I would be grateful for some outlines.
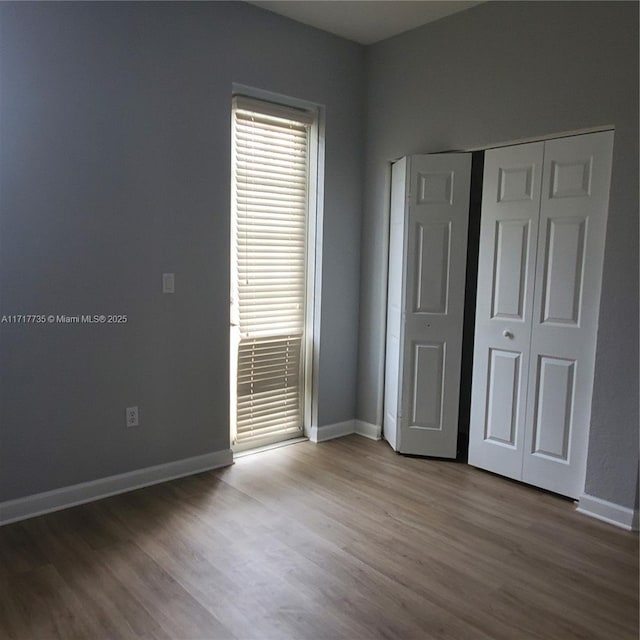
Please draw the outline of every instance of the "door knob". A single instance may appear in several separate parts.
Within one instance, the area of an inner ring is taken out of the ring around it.
[[[511,331],[507,330],[504,330],[502,334],[505,338],[512,339],[513,339],[514,335]]]

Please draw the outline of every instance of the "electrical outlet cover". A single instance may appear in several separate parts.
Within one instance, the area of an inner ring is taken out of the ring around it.
[[[128,407],[126,410],[126,427],[132,427],[139,426],[139,411],[137,406],[132,407]]]

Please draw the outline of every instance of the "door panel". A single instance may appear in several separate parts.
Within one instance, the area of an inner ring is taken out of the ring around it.
[[[412,391],[411,414],[409,428],[442,430],[442,403],[444,352],[444,344],[414,344],[413,356],[414,374],[411,381]]]
[[[498,193],[497,202],[518,202],[532,200],[534,195],[533,191],[534,185],[535,161],[530,165],[526,159],[522,166],[516,166],[500,167],[498,170]]]
[[[529,263],[528,255],[530,220],[497,220],[496,225],[496,237],[493,278],[493,301],[492,318],[501,319],[524,320],[524,305],[526,286],[526,276]]]
[[[417,224],[414,233],[417,242],[416,253],[417,261],[415,279],[415,290],[413,298],[415,303],[414,312],[423,313],[446,313],[450,263],[449,260],[450,222],[437,222],[428,224]]]
[[[574,381],[575,361],[544,356],[538,359],[534,410],[533,441],[532,453],[536,455],[550,457],[559,461],[568,462],[568,455],[574,403]]]
[[[545,145],[544,177],[541,202],[536,281],[540,283],[535,292],[529,371],[529,395],[532,400],[527,408],[527,428],[522,477],[524,481],[575,498],[583,492],[586,464],[603,258],[605,240],[613,141],[613,132],[597,133],[548,141]]]
[[[584,274],[584,252],[586,236],[586,218],[582,217],[552,218],[547,219],[546,248],[544,262],[544,273],[541,322],[578,325],[582,285]]]
[[[479,261],[469,451],[469,463],[512,478],[521,479],[527,396],[527,380],[533,308],[535,266],[544,142],[486,151],[485,158]]]
[[[551,160],[549,164],[551,171],[551,192],[549,198],[580,197],[589,197],[591,194],[591,186],[592,166],[593,157],[589,154],[587,158],[578,158],[566,160]],[[568,144],[573,145],[578,137],[562,139],[568,141]]]
[[[484,439],[500,445],[516,448],[516,436],[519,412],[521,366],[522,354],[513,352],[489,349],[489,365],[487,391],[485,427]]]
[[[398,450],[404,453],[455,458],[457,450],[458,414],[462,342],[471,160],[470,153],[411,156],[408,176],[410,183],[407,223],[405,281],[406,299],[404,303],[403,334],[401,341],[402,361],[402,381]]]
[[[451,205],[453,193],[452,188],[454,175],[453,171],[437,172],[431,171],[417,173],[417,185],[415,202],[419,205],[430,204],[446,204]],[[421,163],[419,156],[414,156],[416,162]]]

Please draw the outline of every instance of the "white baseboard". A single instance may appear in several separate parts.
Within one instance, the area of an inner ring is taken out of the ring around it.
[[[233,456],[231,448],[206,454],[99,479],[0,503],[0,525],[2,525],[70,507],[132,490],[232,464]]]
[[[373,440],[381,440],[382,436],[382,427],[379,425],[374,425],[374,424],[359,420],[355,420],[355,433],[357,434]]]
[[[638,531],[638,511],[589,495],[583,494],[579,499],[577,509],[578,512],[627,530]]]
[[[349,420],[343,422],[315,427],[311,427],[308,435],[310,440],[315,443],[321,442],[355,433],[355,420]]]
[[[353,434],[357,434],[375,440],[381,440],[381,427],[359,420],[349,420],[343,422],[315,427],[311,427],[308,434],[309,439],[313,442],[316,443]]]

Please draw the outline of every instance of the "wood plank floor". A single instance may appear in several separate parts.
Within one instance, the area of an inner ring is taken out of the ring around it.
[[[213,640],[431,639],[474,640],[569,639],[638,640],[638,536],[577,514],[569,501],[491,475],[461,464],[396,456],[386,444],[352,436],[321,444],[302,443],[242,458],[232,467],[186,478],[0,528],[0,638],[42,640],[51,638]]]

